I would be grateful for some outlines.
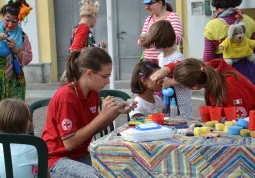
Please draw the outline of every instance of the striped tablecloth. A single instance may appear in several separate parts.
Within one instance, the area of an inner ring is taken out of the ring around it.
[[[207,139],[199,137],[188,137],[179,135],[175,135],[173,139],[136,143],[125,141],[116,134],[127,128],[126,124],[106,136],[91,143],[89,149],[91,155],[93,167],[99,171],[102,177],[132,177],[143,178],[160,177],[158,178],[171,177],[191,178],[195,177],[202,178],[206,177],[215,178],[238,177],[255,178],[255,139],[223,134],[218,139]]]

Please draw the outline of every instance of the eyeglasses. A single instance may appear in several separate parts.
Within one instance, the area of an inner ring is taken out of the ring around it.
[[[158,2],[155,1],[153,1],[149,3],[144,3],[145,6],[150,6]]]
[[[94,70],[93,70],[96,74],[102,77],[103,79],[108,80],[110,79],[111,75],[107,76],[101,74]]]

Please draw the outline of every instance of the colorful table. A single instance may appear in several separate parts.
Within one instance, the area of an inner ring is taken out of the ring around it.
[[[127,128],[126,124],[106,136],[91,143],[89,150],[91,155],[93,167],[99,171],[102,177],[131,177],[146,178],[157,177],[161,178],[168,177],[179,177],[183,178],[204,177],[216,178],[237,177],[255,177],[255,139],[223,134],[218,138],[209,139],[198,137],[189,137],[178,135],[174,135],[173,139],[136,143],[125,141],[119,136],[116,134]]]

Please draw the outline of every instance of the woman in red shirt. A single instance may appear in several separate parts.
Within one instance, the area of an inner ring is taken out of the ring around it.
[[[131,107],[127,107],[127,102],[118,103],[113,97],[106,97],[102,105],[102,111],[98,114],[99,97],[98,93],[108,84],[110,83],[109,78],[112,71],[112,61],[108,53],[100,48],[90,47],[92,48],[85,48],[82,52],[74,51],[69,54],[66,67],[66,75],[68,80],[67,84],[59,88],[54,95],[49,103],[46,124],[43,131],[42,136],[48,147],[49,155],[49,166],[51,177],[75,177],[79,178],[88,177],[94,177],[95,171],[91,166],[90,156],[88,151],[88,147],[94,134],[110,125],[119,114],[127,113],[137,104],[133,104]]]
[[[189,88],[195,90],[200,90],[201,88],[205,88],[205,100],[207,105],[214,106],[224,107],[233,106],[237,106],[237,113],[239,117],[245,117],[249,115],[249,110],[255,110],[255,86],[244,76],[223,60],[221,59],[215,59],[205,64],[199,60],[193,59],[187,59],[181,62],[173,64],[169,64],[158,71],[151,76],[152,80],[157,82],[170,74],[178,84]]]

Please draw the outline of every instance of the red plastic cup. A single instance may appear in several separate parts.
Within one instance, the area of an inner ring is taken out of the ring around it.
[[[201,106],[200,109],[200,113],[201,119],[203,123],[207,123],[206,122],[211,120],[210,117],[210,109],[213,107],[209,106]]]
[[[250,110],[249,119],[249,125],[248,126],[249,130],[255,131],[255,110],[251,111]]]
[[[214,107],[210,109],[210,115],[211,121],[214,121],[215,120],[219,122],[220,124],[221,120],[222,112],[222,108],[220,107]]]
[[[237,120],[235,119],[237,119],[236,108],[237,107],[225,107],[224,110],[225,116],[227,121]]]
[[[156,114],[152,114],[152,121],[158,123],[160,125],[164,125],[164,114],[163,113],[159,113],[159,115],[157,112]]]

